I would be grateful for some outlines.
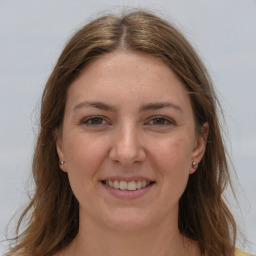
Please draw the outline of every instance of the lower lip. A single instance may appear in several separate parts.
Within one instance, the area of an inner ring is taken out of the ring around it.
[[[125,190],[117,189],[113,188],[101,183],[104,187],[107,190],[113,195],[118,198],[123,199],[135,199],[140,197],[144,195],[150,191],[153,187],[155,183],[152,184],[146,187],[140,189],[134,190]]]

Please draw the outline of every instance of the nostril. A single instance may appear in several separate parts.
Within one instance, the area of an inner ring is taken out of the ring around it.
[[[143,147],[140,143],[138,139],[134,138],[130,138],[128,135],[129,138],[125,138],[121,140],[114,140],[113,143],[112,147],[109,153],[109,157],[110,159],[113,163],[122,165],[124,167],[129,167],[135,164],[138,164],[143,162],[146,158],[146,154]]]

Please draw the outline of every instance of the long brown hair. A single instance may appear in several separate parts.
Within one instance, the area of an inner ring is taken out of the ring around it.
[[[203,253],[212,256],[220,255],[229,256],[233,255],[236,236],[236,225],[233,217],[223,199],[223,192],[227,184],[231,184],[224,145],[217,114],[218,110],[218,102],[210,79],[206,69],[191,45],[177,29],[172,25],[151,13],[143,11],[134,11],[121,16],[109,15],[101,17],[91,22],[76,33],[67,44],[60,56],[42,94],[40,128],[33,160],[33,175],[35,183],[35,192],[31,201],[19,219],[15,243],[9,254],[19,251],[21,255],[32,256],[45,256],[54,254],[69,244],[78,233],[79,222],[78,213],[79,205],[71,190],[68,179],[67,174],[60,170],[58,156],[56,150],[56,131],[62,124],[66,99],[66,93],[69,86],[86,64],[98,56],[121,49],[136,52],[143,52],[160,58],[179,76],[189,91],[198,131],[203,123],[209,122],[209,135],[205,154],[196,172],[190,176],[186,189],[180,200],[178,225],[181,233],[197,241]],[[19,235],[19,230],[26,217],[27,221],[23,232]]]

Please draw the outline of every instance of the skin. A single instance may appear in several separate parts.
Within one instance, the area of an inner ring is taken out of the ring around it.
[[[61,169],[68,174],[72,189],[79,202],[80,217],[79,232],[77,236],[68,248],[58,255],[115,255],[119,256],[138,255],[200,255],[197,244],[180,234],[178,228],[178,202],[185,189],[189,176],[197,170],[191,166],[193,161],[200,162],[205,150],[208,128],[207,123],[202,126],[201,132],[196,133],[193,112],[189,96],[183,84],[169,67],[160,60],[147,54],[116,51],[99,57],[91,62],[71,85],[68,92],[63,124],[57,140],[57,149],[60,160],[64,160],[65,164],[61,165]],[[138,198],[132,199],[119,198],[108,191],[101,181],[113,177],[124,179],[139,176],[154,182],[147,192]]]

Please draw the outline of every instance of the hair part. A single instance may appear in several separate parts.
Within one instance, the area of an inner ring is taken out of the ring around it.
[[[60,56],[54,69],[49,78],[42,96],[41,109],[40,129],[35,150],[32,167],[36,190],[30,203],[24,211],[19,220],[14,246],[10,253],[21,251],[27,256],[47,256],[55,253],[68,245],[78,233],[79,221],[79,204],[72,192],[66,173],[62,172],[59,167],[59,161],[56,149],[56,132],[61,126],[63,119],[68,88],[88,63],[98,57],[118,50],[125,51],[142,52],[159,58],[171,68],[183,82],[190,96],[198,131],[203,124],[208,121],[209,127],[208,141],[205,154],[195,173],[190,175],[186,189],[180,200],[178,225],[180,232],[186,236],[198,241],[201,250],[209,256],[221,255],[229,256],[234,252],[236,236],[236,225],[233,217],[223,199],[223,192],[227,184],[231,184],[226,155],[217,114],[218,102],[213,86],[206,69],[191,45],[178,30],[172,25],[149,12],[135,11],[119,17],[115,15],[106,15],[91,22],[78,31],[69,41]],[[24,221],[25,216],[29,216],[25,231],[19,235],[20,224]]]

